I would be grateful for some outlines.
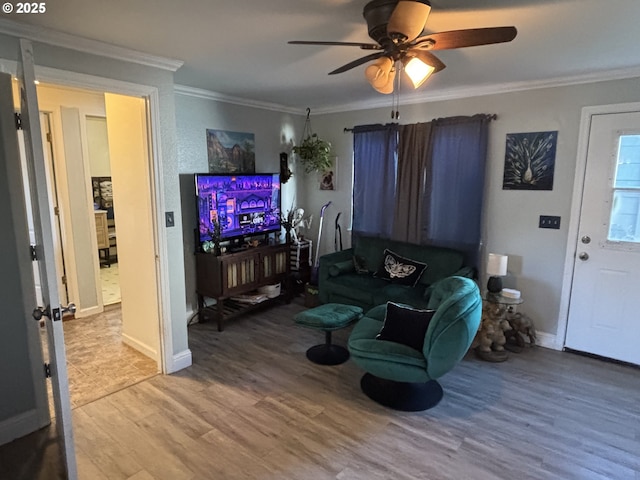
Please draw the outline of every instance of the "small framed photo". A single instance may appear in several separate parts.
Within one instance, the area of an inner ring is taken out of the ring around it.
[[[337,183],[336,185],[337,178],[337,174],[338,158],[333,156],[332,167],[319,174],[320,181],[319,190],[337,190]]]

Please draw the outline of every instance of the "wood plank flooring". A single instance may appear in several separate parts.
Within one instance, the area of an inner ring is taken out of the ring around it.
[[[294,302],[229,322],[221,333],[213,323],[197,324],[188,329],[195,365],[171,376],[156,376],[74,410],[74,427],[80,479],[172,479],[344,479],[619,479],[640,480],[640,369],[540,348],[529,349],[501,364],[484,363],[470,355],[440,380],[446,396],[436,408],[422,413],[399,413],[372,403],[358,388],[362,371],[352,362],[332,367],[315,365],[306,360],[305,349],[324,340],[323,333],[293,325],[292,316],[305,307]],[[345,344],[349,329],[334,333],[335,342]],[[0,450],[0,475],[4,464],[3,446]],[[50,477],[40,475],[26,478],[57,478],[54,468]]]

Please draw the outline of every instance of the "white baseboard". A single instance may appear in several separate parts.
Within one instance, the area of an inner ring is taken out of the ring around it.
[[[188,312],[187,313],[187,325],[196,324],[194,323],[199,323],[199,316],[197,315],[198,311],[196,310],[192,310]]]
[[[546,348],[560,351],[563,347],[557,344],[557,339],[556,335],[551,334],[544,332],[536,332],[536,343],[540,346]]]
[[[105,308],[98,306],[92,306],[94,307],[83,308],[85,309],[77,310],[75,313],[75,318],[86,318],[86,317],[95,315],[103,312]]]
[[[0,422],[0,445],[3,445],[17,439],[29,434],[41,428],[44,425],[40,425],[37,410],[33,409]]]
[[[171,374],[188,367],[192,365],[192,354],[189,348],[177,354],[173,355],[172,359],[171,364],[168,369],[167,374]]]
[[[143,354],[148,357],[156,361],[158,360],[158,352],[151,347],[135,339],[124,333],[123,332],[122,337],[123,343],[135,349]]]

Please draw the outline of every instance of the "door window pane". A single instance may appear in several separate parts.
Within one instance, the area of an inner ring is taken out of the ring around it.
[[[616,189],[621,188],[640,188],[640,135],[624,135],[620,137],[620,141],[615,181],[614,186]]]
[[[614,191],[614,197],[613,206],[610,219],[610,228],[608,238],[611,241],[624,242],[633,242],[640,243],[640,192],[636,192]]]
[[[640,135],[622,135],[620,139],[615,178],[613,187],[613,199],[609,222],[609,234],[607,238],[611,241],[640,243]]]

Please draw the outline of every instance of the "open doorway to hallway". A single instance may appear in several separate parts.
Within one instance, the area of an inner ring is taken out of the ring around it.
[[[152,182],[148,149],[140,146],[148,141],[144,99],[49,85],[38,85],[40,111],[47,121],[43,123],[43,143],[50,157],[50,195],[55,198],[51,214],[60,224],[60,247],[62,268],[58,268],[70,302],[79,305],[75,315],[65,317],[64,328],[72,408],[80,406],[148,378],[161,371],[159,300],[152,221]],[[111,170],[109,136],[115,145],[116,164],[111,171],[95,170],[90,160],[96,149],[94,134],[98,123],[104,155]],[[109,102],[119,125],[123,123],[120,116],[131,115],[139,121],[124,134],[116,127],[108,134],[107,115]],[[96,202],[93,185],[96,177],[102,179],[109,178],[109,192],[102,188],[99,193],[109,202]],[[107,246],[101,244],[98,216],[104,217]],[[128,305],[123,305],[121,291],[123,269],[126,277],[124,292],[128,292]],[[145,279],[145,286],[136,288],[137,278]],[[121,196],[123,208],[117,209],[118,190]],[[145,246],[144,253],[139,254],[141,240]],[[139,316],[139,307],[149,314]],[[144,262],[145,254],[154,260]]]

